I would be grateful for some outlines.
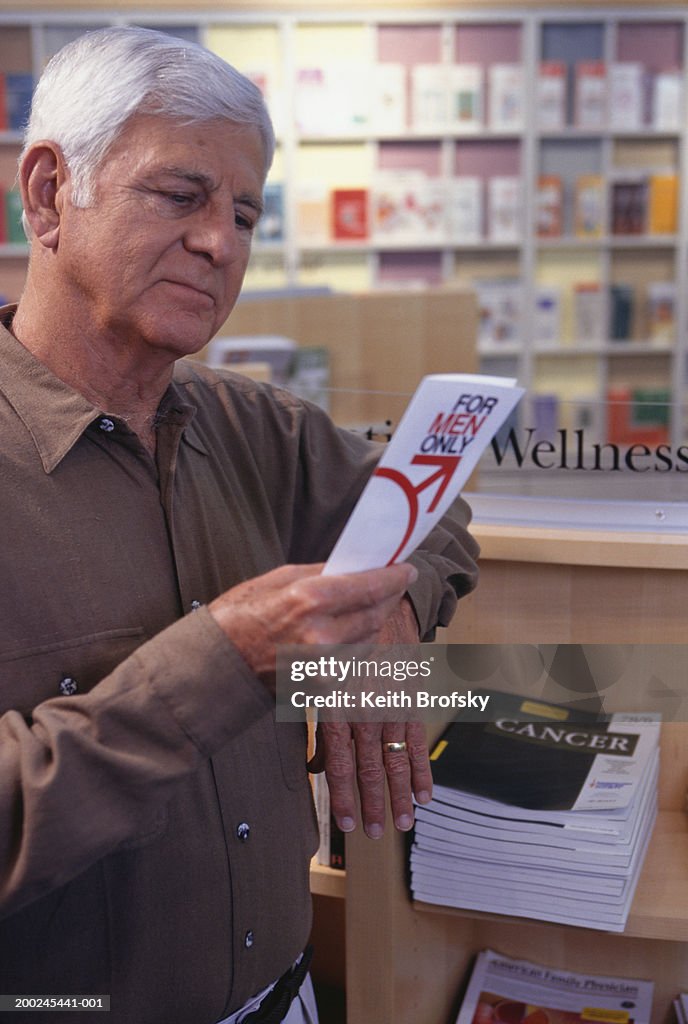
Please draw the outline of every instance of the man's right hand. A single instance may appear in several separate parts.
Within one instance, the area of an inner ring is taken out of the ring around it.
[[[375,641],[385,623],[397,608],[404,593],[417,576],[417,571],[408,563],[343,575],[322,576],[322,565],[286,565],[233,587],[209,604],[209,610],[225,633],[257,676],[274,692],[275,681],[276,647],[283,644],[326,645],[365,643]]]

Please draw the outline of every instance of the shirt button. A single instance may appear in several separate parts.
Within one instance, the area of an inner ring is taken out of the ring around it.
[[[78,689],[78,685],[75,679],[71,677],[64,677],[59,684],[59,690],[62,695],[69,696],[75,694]]]
[[[99,425],[100,430],[107,432],[111,432],[115,429],[115,425],[112,419],[106,417],[100,418]]]
[[[254,934],[252,930],[248,930],[245,935],[244,942],[245,948],[249,949],[253,946],[254,942]]]
[[[245,842],[249,839],[250,831],[250,827],[248,823],[242,822],[237,826],[236,830],[236,834],[238,838],[241,842]]]
[[[195,610],[199,609],[202,605],[202,602],[201,602],[197,600],[192,600],[190,605],[191,609],[191,610]]]

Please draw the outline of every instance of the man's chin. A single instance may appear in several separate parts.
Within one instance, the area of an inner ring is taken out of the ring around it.
[[[186,310],[177,310],[167,313],[162,322],[158,322],[148,336],[148,341],[153,347],[169,351],[174,358],[197,354],[205,347],[224,322],[224,317],[219,323],[215,316],[211,317]]]

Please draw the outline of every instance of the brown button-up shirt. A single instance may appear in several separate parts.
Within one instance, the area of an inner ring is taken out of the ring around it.
[[[155,460],[123,422],[91,404],[48,371],[6,329],[0,331],[0,993],[111,994],[110,1024],[213,1024],[285,970],[306,943],[310,927],[309,862],[317,841],[307,770],[303,727],[275,723],[272,700],[203,606],[231,585],[287,562],[313,562],[326,558],[379,453],[360,437],[333,428],[326,416],[285,393],[184,361],[159,409]],[[450,619],[457,595],[473,584],[475,547],[465,531],[465,508],[450,531],[439,529],[415,563],[423,568],[412,594],[423,630]]]

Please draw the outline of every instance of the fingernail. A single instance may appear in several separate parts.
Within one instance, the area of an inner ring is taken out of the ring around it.
[[[409,583],[414,583],[418,578],[419,573],[415,566],[414,566],[407,562],[409,568],[411,571]]]
[[[431,801],[431,794],[427,791],[423,790],[416,794],[416,799],[418,803],[425,804]]]
[[[345,817],[339,820],[339,828],[344,832],[349,832],[354,830],[355,826],[354,820],[350,817]]]
[[[399,830],[403,831],[407,831],[411,828],[413,824],[413,820],[411,816],[407,814],[401,814],[396,820],[396,825]]]
[[[372,839],[379,839],[383,834],[383,828],[379,823],[375,823],[368,826],[366,830],[367,835]]]

